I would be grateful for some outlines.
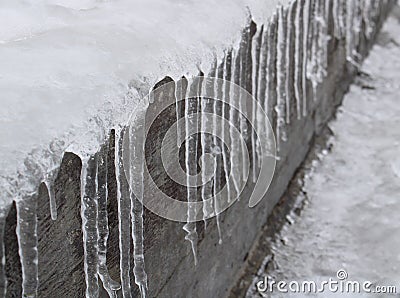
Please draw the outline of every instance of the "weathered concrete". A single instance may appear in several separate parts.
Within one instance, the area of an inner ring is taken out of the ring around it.
[[[329,44],[329,56],[328,75],[318,89],[318,101],[314,103],[309,99],[308,116],[299,120],[293,114],[288,129],[288,141],[282,145],[274,180],[264,200],[254,209],[248,209],[246,199],[253,185],[247,185],[241,199],[220,216],[223,245],[218,245],[218,236],[215,219],[209,221],[206,230],[203,222],[196,223],[199,234],[198,264],[195,268],[189,242],[184,240],[185,234],[180,223],[170,222],[145,210],[145,248],[146,268],[149,280],[149,297],[222,297],[228,295],[235,279],[259,231],[266,221],[273,208],[287,188],[288,184],[309,150],[315,136],[319,134],[327,121],[333,116],[357,70],[346,61],[344,41],[332,38]],[[39,273],[40,284],[39,297],[83,297],[85,289],[83,266],[82,224],[80,213],[80,174],[81,160],[73,154],[65,154],[56,183],[56,197],[58,209],[58,221],[51,221],[47,195],[42,184],[39,190],[38,201]],[[107,259],[110,274],[113,279],[119,281],[119,256],[116,187],[114,165],[114,156],[115,138],[111,132],[108,151],[98,154],[107,154],[109,190],[108,213],[110,229]],[[21,274],[15,230],[16,213],[14,205],[9,214],[5,231],[6,257],[8,284],[7,297],[21,297]],[[175,109],[172,107],[163,113],[163,121],[158,121],[153,128],[152,139],[148,141],[147,157],[150,165],[156,164],[159,157],[159,145],[167,129],[175,120]],[[251,91],[251,71],[253,66],[251,60],[251,41],[254,35],[256,26],[253,22],[244,32],[240,53],[245,71],[242,77],[241,85]],[[178,199],[185,197],[185,189],[179,188],[163,173],[158,172],[158,167],[150,170],[164,191]],[[369,42],[362,33],[359,53],[364,57],[373,43],[374,37]],[[387,11],[393,2],[389,2],[385,7],[382,2],[382,10],[377,23],[381,24],[385,19]],[[269,100],[268,106],[275,106],[273,95]],[[308,86],[308,97],[312,98],[312,87]],[[138,291],[132,278],[132,286],[137,296]],[[271,109],[273,123],[276,123],[276,116]],[[100,297],[107,297],[106,293],[102,292]],[[332,23],[328,28],[332,34]],[[164,82],[171,80],[166,78]]]

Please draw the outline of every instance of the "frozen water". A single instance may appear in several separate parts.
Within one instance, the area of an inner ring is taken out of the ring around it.
[[[372,78],[371,83],[373,88],[363,88],[363,86],[352,86],[349,93],[345,98],[337,119],[329,124],[335,135],[332,140],[333,148],[331,153],[322,152],[323,160],[319,163],[315,163],[313,171],[306,177],[304,190],[307,194],[308,199],[300,217],[290,217],[295,223],[284,228],[281,237],[284,241],[277,241],[273,248],[275,268],[268,272],[277,281],[319,281],[336,277],[336,272],[340,269],[346,269],[349,275],[349,280],[370,281],[375,285],[398,285],[400,255],[398,249],[400,245],[400,224],[398,218],[400,211],[400,179],[397,171],[399,166],[400,138],[400,107],[398,97],[400,90],[400,38],[400,26],[397,20],[390,18],[384,27],[382,36],[388,35],[389,39],[378,41],[360,71],[370,74]],[[279,293],[275,293],[270,297],[281,297]],[[327,293],[322,293],[323,297],[332,297]],[[343,294],[330,294],[336,298]],[[368,297],[372,294],[364,294],[359,297]],[[283,297],[292,297],[288,292]],[[391,62],[386,64],[382,57]],[[261,277],[265,272],[258,273]],[[255,298],[260,295],[253,293]],[[374,297],[388,297],[383,295]]]
[[[2,108],[0,112],[0,138],[8,141],[1,143],[0,177],[15,176],[29,152],[35,148],[45,149],[53,139],[66,139],[67,145],[77,136],[84,135],[91,129],[90,118],[99,117],[108,129],[125,121],[130,109],[119,109],[126,105],[125,96],[130,86],[145,92],[159,79],[166,75],[177,77],[187,74],[196,75],[198,65],[206,72],[213,60],[212,47],[219,56],[226,49],[238,42],[241,30],[248,16],[248,8],[256,20],[264,20],[275,10],[278,0],[266,3],[257,0],[213,1],[209,0],[200,2],[144,0],[108,2],[89,0],[82,1],[44,0],[38,2],[4,0],[0,5],[0,83]],[[88,143],[87,138],[82,138],[74,148],[79,148]],[[203,22],[192,22],[207,18],[206,29]],[[94,128],[92,134],[98,132]],[[226,13],[227,6],[230,13]]]

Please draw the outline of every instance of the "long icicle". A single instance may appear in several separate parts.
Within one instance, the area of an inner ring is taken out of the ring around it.
[[[279,9],[278,18],[278,29],[277,52],[277,59],[276,63],[277,75],[277,104],[275,108],[277,115],[277,126],[276,130],[277,148],[279,152],[281,141],[286,141],[286,127],[285,123],[286,117],[286,88],[285,84],[286,72],[286,28],[287,22],[286,13],[282,5]]]
[[[213,210],[212,204],[206,203],[212,194],[212,189],[213,187],[211,178],[213,174],[213,168],[211,163],[210,165],[210,159],[206,159],[206,154],[209,153],[212,141],[212,136],[205,133],[201,133],[200,139],[201,143],[201,148],[202,154],[201,158],[202,170],[201,172],[202,176],[202,180],[201,195],[203,203],[203,219],[205,224],[205,228],[207,228],[207,223],[206,219],[212,214]],[[209,114],[213,112],[213,105],[212,100],[204,96],[200,96],[201,110],[201,119],[200,124],[203,131],[211,131],[212,123],[205,114],[207,113]],[[212,86],[210,84],[211,80],[207,80],[204,87],[208,90],[211,90]],[[214,67],[209,75],[211,77],[215,77],[215,65]]]
[[[98,297],[99,293],[98,280],[98,274],[97,270],[98,264],[98,246],[97,239],[98,235],[97,230],[97,196],[95,188],[97,187],[97,157],[92,157],[82,160],[81,179],[81,208],[82,228],[84,252],[84,268],[86,284],[86,297]]]
[[[256,35],[253,38],[252,43],[252,87],[253,97],[258,101],[262,100],[258,97],[259,93],[258,91],[259,87],[259,72],[260,64],[261,46],[263,34],[263,25],[257,31]],[[260,155],[260,149],[259,142],[257,142],[257,137],[256,130],[253,128],[251,131],[252,157],[252,181],[255,183],[257,180],[257,176],[258,162]],[[258,115],[259,115],[258,105],[254,102],[252,105],[252,125],[259,127]]]
[[[115,170],[117,186],[118,217],[119,225],[119,238],[120,260],[120,272],[122,292],[123,298],[131,297],[130,270],[130,246],[131,242],[130,221],[130,200],[129,195],[126,190],[127,186],[124,182],[125,176],[123,168],[122,153],[120,149],[122,142],[122,135],[123,131],[118,127],[115,131]]]
[[[236,193],[235,197],[239,198],[240,194],[239,185],[240,174],[239,167],[239,145],[240,147],[239,140],[232,138],[231,141],[230,163],[231,167],[231,172],[233,184]],[[233,106],[238,106],[238,95],[235,88],[231,88],[229,96],[230,98],[231,107],[229,111],[230,132],[230,136],[233,136],[234,126],[239,125],[238,112]],[[232,63],[231,68],[232,76],[232,80],[236,85],[240,85],[240,51],[236,51],[232,50]]]
[[[307,102],[307,73],[309,57],[308,53],[309,39],[309,32],[310,16],[311,0],[305,0],[303,10],[303,58],[302,73],[303,71],[302,78],[303,103],[303,117],[307,117],[307,111],[308,107]]]
[[[293,40],[294,32],[293,18],[294,14],[297,3],[298,2],[294,1],[289,5],[287,13],[286,30],[286,59],[285,57],[286,62],[285,91],[285,96],[286,102],[285,106],[286,110],[285,114],[286,116],[286,124],[289,124],[291,120],[291,102],[293,94],[292,93],[292,87],[293,87],[292,83],[293,67],[292,54],[294,43],[294,38]]]
[[[265,109],[269,118],[271,122],[269,124],[267,118],[265,122],[265,128],[268,132],[268,127],[271,123],[273,129],[276,133],[276,114],[277,92],[277,87],[276,89],[277,81],[277,62],[276,64],[277,56],[277,38],[278,22],[278,18],[279,10],[271,17],[265,38],[267,45],[266,77],[265,104]]]
[[[303,12],[304,0],[300,0],[297,4],[296,14],[295,19],[295,72],[294,79],[296,106],[297,115],[297,119],[300,119],[302,116],[302,83],[303,75],[302,77],[303,71],[303,54],[304,56],[303,45],[304,30],[303,23]]]
[[[232,74],[231,68],[232,62],[232,52],[230,49],[227,53],[225,60],[224,90],[224,96],[225,102],[223,106],[222,113],[222,117],[224,120],[224,128],[222,129],[222,133],[221,138],[226,141],[226,146],[222,146],[222,153],[224,172],[226,184],[228,202],[232,201],[231,200],[231,186],[229,177],[230,171],[229,167],[230,165],[228,159],[227,147],[231,147],[231,142],[230,135],[226,135],[225,130],[229,130],[229,125],[225,122],[229,120],[230,108],[229,104],[230,96],[230,85]]]
[[[22,276],[22,297],[26,297],[33,298],[37,297],[38,285],[39,282],[38,277],[38,250],[37,246],[38,242],[37,235],[37,197],[35,196],[21,198],[16,201],[17,217],[17,225],[16,232],[18,241],[21,264]]]
[[[97,229],[98,231],[98,273],[105,289],[110,297],[115,298],[117,297],[116,291],[121,287],[119,283],[115,281],[110,277],[107,266],[107,246],[109,234],[107,205],[108,201],[108,182],[107,178],[108,172],[108,164],[107,160],[108,146],[107,141],[106,144],[99,153],[97,169],[97,187],[98,211]]]
[[[148,105],[144,102],[140,102],[133,122],[129,128],[129,146],[130,160],[129,175],[131,191],[130,190],[131,210],[132,232],[132,237],[134,249],[133,253],[134,257],[134,266],[133,270],[136,284],[138,285],[142,298],[146,298],[148,289],[147,280],[147,275],[145,270],[144,247],[143,207],[144,191],[144,177],[145,155],[145,113]]]
[[[185,162],[187,178],[187,200],[188,204],[187,217],[187,222],[183,228],[188,234],[184,238],[190,242],[193,254],[195,266],[197,263],[197,246],[198,236],[196,228],[196,223],[192,221],[196,216],[196,209],[194,204],[190,204],[197,201],[197,188],[191,185],[191,175],[196,175],[197,169],[197,151],[198,139],[197,141],[198,124],[197,117],[192,114],[196,114],[198,109],[197,102],[197,98],[185,98],[185,135],[186,139],[185,154]],[[191,88],[199,88],[199,80],[195,80]],[[192,94],[199,94],[195,90]]]
[[[216,219],[217,227],[219,238],[219,244],[222,244],[222,236],[220,222],[220,203],[217,198],[218,193],[221,189],[222,165],[222,152],[223,142],[221,142],[219,138],[222,134],[223,129],[220,122],[217,117],[222,115],[223,106],[221,101],[223,98],[223,85],[216,81],[214,88],[213,113],[213,138],[214,152],[216,163],[216,169],[214,177],[213,198],[214,196],[214,211],[216,215]],[[223,70],[224,62],[223,62],[217,67],[216,78],[223,79],[224,74]]]
[[[266,27],[262,26],[260,30],[260,51],[259,56],[258,79],[257,97],[262,109],[258,110],[256,118],[259,130],[266,134],[265,136],[269,137],[268,133],[270,132],[268,128],[269,126],[269,117],[264,113],[268,113],[268,101],[267,90],[269,82],[268,81],[267,71],[268,65],[268,57],[269,45],[268,40],[270,32],[270,28],[271,20]],[[264,150],[269,152],[269,148],[261,148],[261,142],[257,142],[257,153],[259,157],[257,165],[260,169]]]

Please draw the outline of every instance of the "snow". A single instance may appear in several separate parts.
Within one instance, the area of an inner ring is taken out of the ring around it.
[[[42,159],[50,143],[55,140],[64,140],[57,155],[61,155],[65,149],[76,151],[79,155],[88,154],[97,150],[99,139],[89,136],[98,135],[100,130],[98,123],[89,122],[89,119],[98,118],[106,130],[124,122],[131,107],[126,101],[127,90],[133,86],[144,94],[158,80],[167,75],[174,77],[197,74],[199,66],[205,70],[209,68],[214,58],[213,54],[222,55],[223,51],[238,42],[250,10],[255,20],[265,22],[275,9],[278,1],[269,1],[268,5],[258,0],[187,1],[129,0],[109,1],[56,1],[18,1],[4,0],[0,5],[0,87],[2,91],[0,99],[2,106],[0,113],[0,137],[3,141],[0,145],[0,177],[16,177],[17,171],[29,173],[24,168],[23,161],[37,147],[41,153],[35,156],[36,163],[47,164]],[[40,179],[26,185],[30,192],[34,192]],[[0,199],[8,202],[16,197],[15,190],[10,190],[14,197]],[[59,163],[61,156],[57,156],[54,166]]]

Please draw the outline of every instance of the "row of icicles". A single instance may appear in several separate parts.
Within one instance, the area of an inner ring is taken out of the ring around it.
[[[240,48],[228,51],[221,62],[216,61],[212,72],[207,75],[231,80],[242,87],[249,86],[251,93],[259,100],[271,119],[275,120],[273,125],[277,141],[277,150],[288,139],[287,126],[293,119],[293,114],[298,120],[306,116],[313,102],[318,101],[317,88],[327,74],[329,61],[328,44],[332,38],[345,41],[347,61],[357,67],[362,59],[357,50],[363,33],[369,40],[376,31],[375,21],[389,0],[295,0],[287,7],[279,7],[277,11],[265,25],[257,28],[253,36],[249,26],[244,32]],[[123,133],[129,133],[129,129],[115,128],[115,169],[117,181],[117,191],[119,226],[120,268],[120,283],[111,279],[106,265],[107,243],[109,237],[107,206],[108,197],[107,182],[107,164],[106,153],[110,148],[102,148],[97,155],[83,159],[81,178],[81,209],[84,251],[84,267],[87,297],[99,297],[99,278],[110,297],[117,297],[117,291],[122,290],[122,297],[131,297],[130,258],[134,257],[134,279],[140,289],[142,297],[146,296],[148,286],[144,263],[143,230],[143,207],[139,199],[131,193],[123,192],[125,180],[121,179],[124,174],[120,149]],[[38,285],[38,266],[36,200],[35,195],[24,195],[24,200],[16,200],[17,214],[17,234],[22,271],[22,287],[23,297],[37,297]],[[53,186],[57,171],[53,169],[44,177],[50,200],[50,212],[53,220],[57,219],[57,210]],[[195,223],[186,223],[183,228],[187,233],[186,239],[190,241],[196,264],[197,258],[196,254],[198,237]],[[0,290],[5,297],[7,285],[5,270],[4,240],[0,248],[2,258],[0,269]],[[129,177],[137,177],[135,183],[143,183],[143,156],[137,156],[135,168],[140,171]],[[218,179],[214,179],[214,188],[208,184],[202,190],[201,197],[205,199],[218,189]],[[227,169],[227,153],[216,137],[212,143],[223,152],[220,162],[225,163],[224,169]],[[5,218],[8,210],[4,207],[0,225],[1,240],[4,235]],[[311,82],[314,99],[311,103],[307,99],[307,82]],[[197,160],[197,154],[188,149],[186,156],[186,165],[190,164],[189,160]],[[244,119],[239,116],[241,133],[248,134]],[[191,187],[187,187],[187,201],[196,200]],[[261,125],[267,119],[257,119],[259,114],[254,112],[254,123]],[[259,153],[255,140],[252,139],[253,158]],[[250,57],[252,68],[242,69],[247,62],[242,57]],[[218,228],[221,244],[222,238],[218,215],[217,218]],[[246,71],[250,69],[252,73],[249,81]],[[206,107],[210,109],[216,113],[217,106]],[[185,113],[190,113],[190,107],[186,105]],[[133,253],[129,250],[133,240]],[[204,147],[206,142],[203,138],[201,143]],[[226,171],[220,175],[229,175]],[[144,139],[137,135],[137,140]],[[243,55],[243,51],[250,50]]]

